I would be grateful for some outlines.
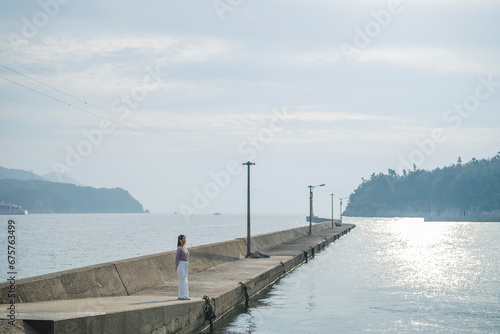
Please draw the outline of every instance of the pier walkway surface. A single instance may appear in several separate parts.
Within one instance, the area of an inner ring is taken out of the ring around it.
[[[87,267],[16,281],[15,326],[8,324],[10,302],[7,298],[9,282],[0,284],[1,297],[0,333],[71,333],[130,334],[145,333],[149,334],[170,333],[196,333],[209,324],[205,317],[203,296],[208,296],[215,315],[218,317],[246,300],[242,283],[248,288],[250,297],[302,263],[351,230],[356,225],[348,224],[332,227],[330,223],[313,224],[313,235],[308,236],[308,226],[251,237],[253,251],[265,252],[270,258],[246,258],[246,238],[220,243],[190,248],[190,262],[189,287],[191,300],[183,301],[177,299],[178,281],[173,267],[174,251]]]

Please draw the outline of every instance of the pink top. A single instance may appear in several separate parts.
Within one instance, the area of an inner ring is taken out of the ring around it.
[[[189,257],[189,252],[187,248],[180,246],[178,246],[177,249],[176,257],[175,258],[175,262],[176,266],[178,265],[180,261],[188,261]]]

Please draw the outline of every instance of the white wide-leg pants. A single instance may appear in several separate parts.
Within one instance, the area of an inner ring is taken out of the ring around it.
[[[179,287],[178,298],[182,299],[189,298],[188,279],[188,261],[180,261],[177,268],[177,272],[179,281]]]

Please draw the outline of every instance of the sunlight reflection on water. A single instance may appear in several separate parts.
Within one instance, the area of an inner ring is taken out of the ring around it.
[[[474,244],[474,234],[467,224],[448,222],[420,222],[416,224],[410,223],[397,223],[391,222],[384,227],[387,231],[386,241],[388,246],[386,260],[397,265],[395,269],[396,283],[402,286],[411,286],[420,290],[428,296],[433,296],[442,292],[455,293],[464,288],[474,284],[476,274],[474,268],[481,265],[474,253],[474,249],[468,246]]]
[[[493,223],[441,222],[425,222],[421,219],[391,218],[349,218],[345,221],[358,224],[354,230],[319,254],[307,264],[300,267],[279,281],[247,310],[218,325],[218,333],[394,333],[500,333],[499,265],[500,251],[497,241],[500,237],[500,224]]]

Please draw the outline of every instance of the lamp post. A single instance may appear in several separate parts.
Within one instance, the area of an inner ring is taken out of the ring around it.
[[[340,210],[339,214],[340,224],[342,224],[342,200],[344,199],[348,199],[346,198],[340,198]]]
[[[249,161],[245,162],[247,163],[242,163],[242,165],[247,165],[248,169],[247,174],[248,178],[247,179],[247,257],[250,256],[251,250],[251,243],[250,222],[250,166],[256,164]]]
[[[331,194],[331,210],[332,214],[331,212],[332,220],[332,230],[334,227],[334,215],[333,204],[333,200],[334,194]]]
[[[312,227],[313,209],[313,188],[318,187],[325,186],[325,184],[319,184],[321,185],[313,186],[312,185],[308,186],[310,189],[310,208],[309,223],[310,221],[309,228],[309,237],[312,233]]]

